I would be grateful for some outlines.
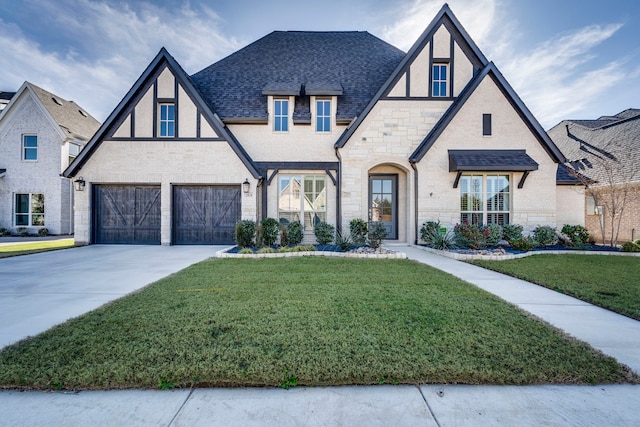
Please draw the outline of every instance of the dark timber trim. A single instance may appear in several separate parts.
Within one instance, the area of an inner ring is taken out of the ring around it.
[[[459,182],[460,179],[463,172],[464,171],[459,170],[456,175],[453,186],[454,189],[458,188]]]
[[[522,189],[526,180],[530,172],[531,171],[524,171],[523,175],[520,180],[517,187],[519,188],[517,189]]]

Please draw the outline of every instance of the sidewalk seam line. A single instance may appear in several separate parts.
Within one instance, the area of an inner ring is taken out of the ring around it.
[[[422,397],[424,402],[436,424],[438,427],[442,427],[431,407],[428,402],[426,397],[424,394],[420,385],[416,385],[420,394]]]
[[[167,427],[171,427],[179,414],[180,414],[182,410],[192,395],[195,389],[192,386],[191,388],[188,395],[185,399],[184,401],[178,409],[168,424]]]

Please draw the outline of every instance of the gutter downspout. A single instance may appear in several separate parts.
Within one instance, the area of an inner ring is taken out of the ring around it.
[[[415,235],[414,244],[417,245],[418,243],[418,180],[418,171],[415,162],[409,161],[411,166],[414,171],[414,237]]]
[[[339,152],[339,148],[335,147],[335,153],[338,160],[338,164],[336,190],[336,229],[338,233],[342,233],[342,220],[341,197],[341,188],[342,166],[342,159]]]

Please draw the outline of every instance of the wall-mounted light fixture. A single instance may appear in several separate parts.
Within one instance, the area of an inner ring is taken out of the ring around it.
[[[74,182],[74,186],[76,191],[84,191],[84,190],[86,186],[86,182],[83,178],[82,176],[78,177]]]
[[[245,193],[249,193],[250,189],[250,183],[247,178],[245,180],[242,185],[243,192]]]

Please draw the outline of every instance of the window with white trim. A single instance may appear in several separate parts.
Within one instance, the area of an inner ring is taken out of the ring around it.
[[[432,71],[432,97],[447,97],[448,79],[448,64],[433,64]]]
[[[326,176],[306,175],[279,175],[279,184],[278,215],[280,222],[285,224],[294,221],[300,221],[304,226],[304,230],[313,230],[316,225],[321,222],[326,222]]]
[[[175,105],[172,103],[160,103],[159,106],[159,133],[158,133],[160,137],[175,137]]]
[[[288,109],[289,101],[286,99],[274,99],[274,132],[288,132],[288,122],[289,114]]]
[[[37,135],[29,134],[23,134],[22,137],[22,160],[29,161],[38,161],[38,140]]]
[[[316,103],[316,132],[331,132],[331,100],[317,100]]]
[[[15,226],[22,226],[26,227],[31,226],[45,226],[44,207],[44,194],[15,194],[14,202],[14,216]]]
[[[491,224],[498,224],[500,225],[509,224],[510,220],[510,204],[511,200],[510,189],[510,176],[502,174],[470,174],[466,175],[462,175],[459,184],[461,195],[461,217],[460,222],[465,223],[482,225]]]
[[[81,149],[81,145],[74,143],[70,142],[68,146],[68,164],[71,164],[73,161],[78,155]]]

